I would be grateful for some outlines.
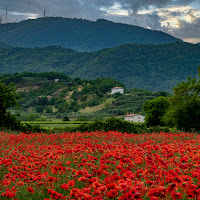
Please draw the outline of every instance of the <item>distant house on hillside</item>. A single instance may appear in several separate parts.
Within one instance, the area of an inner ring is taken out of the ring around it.
[[[37,96],[37,99],[47,98],[47,99],[49,102],[52,98],[53,97],[49,95],[47,96]]]
[[[145,116],[141,115],[141,114],[127,113],[128,114],[124,116],[124,121],[135,122],[145,122]]]
[[[59,82],[59,79],[55,79],[55,81],[54,79],[55,83]]]
[[[115,88],[111,88],[111,94],[116,94],[117,93],[124,94],[124,88],[120,87],[113,87]]]

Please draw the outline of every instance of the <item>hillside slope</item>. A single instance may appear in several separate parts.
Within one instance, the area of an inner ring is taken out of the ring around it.
[[[62,73],[52,72],[37,73],[21,72],[22,73],[10,74],[4,74],[0,75],[0,80],[4,81],[7,84],[14,83],[18,94],[20,97],[21,110],[24,114],[24,118],[21,120],[28,120],[28,116],[32,116],[37,113],[54,117],[68,114],[71,115],[75,113],[80,115],[86,115],[94,118],[95,117],[104,116],[123,115],[134,110],[136,113],[142,112],[142,106],[145,101],[153,99],[159,96],[169,96],[170,94],[163,92],[153,92],[135,89],[128,92],[128,94],[120,94],[110,95],[111,88],[117,85],[122,87],[127,91],[124,85],[118,81],[108,78],[104,78],[93,80],[82,80],[78,78],[73,79]]]
[[[115,48],[107,49],[89,53],[82,53],[58,47],[34,48],[18,48],[0,49],[0,73],[12,73],[24,71],[38,72],[51,71],[63,72],[72,77],[78,77],[86,79],[93,79],[103,77],[108,77],[122,82],[129,88],[133,88],[144,89],[154,91],[170,91],[173,86],[179,82],[186,79],[187,76],[196,77],[198,70],[198,66],[200,66],[200,46],[188,43],[176,43],[157,45],[145,45],[137,44],[123,45]]]
[[[2,42],[5,42],[13,46],[22,47],[42,47],[54,45],[59,45],[66,48],[70,48],[79,51],[91,51],[118,46],[122,44],[133,43],[157,44],[168,43],[178,41],[182,41],[174,37],[165,33],[158,31],[154,31],[135,26],[124,24],[116,23],[109,21],[101,19],[96,21],[92,21],[80,19],[74,19],[54,17],[49,17],[47,18],[41,18],[33,20],[28,20],[17,23],[4,24],[0,25],[0,37]]]

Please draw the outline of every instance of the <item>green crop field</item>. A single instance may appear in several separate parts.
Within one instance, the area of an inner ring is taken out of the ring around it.
[[[67,128],[76,127],[82,124],[90,123],[92,122],[86,121],[69,121],[65,122],[61,121],[44,121],[46,122],[42,121],[27,121],[22,123],[25,123],[33,125],[40,125],[42,129],[43,128],[48,129]]]

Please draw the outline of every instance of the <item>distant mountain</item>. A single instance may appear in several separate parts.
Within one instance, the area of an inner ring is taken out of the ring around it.
[[[42,47],[55,45],[73,49],[79,51],[92,51],[107,48],[115,47],[123,44],[132,43],[155,44],[160,44],[181,41],[183,41],[172,36],[162,32],[158,31],[154,31],[136,26],[118,23],[116,23],[102,19],[96,21],[92,21],[80,19],[74,19],[55,17],[48,17],[46,18],[41,18],[32,20],[28,20],[17,23],[13,23],[5,24],[0,25],[0,35],[1,41],[5,42],[13,46],[18,47]]]
[[[0,48],[7,48],[12,47],[10,45],[6,44],[7,43],[0,42]]]
[[[139,88],[154,91],[170,91],[173,86],[182,80],[186,80],[188,76],[195,77],[198,72],[198,66],[200,66],[200,46],[188,43],[180,42],[175,43],[156,45],[149,44],[147,45],[141,44],[137,44],[121,45],[121,46],[109,49],[105,49],[98,51],[89,53],[77,52],[73,50],[66,49],[59,47],[31,48],[16,48],[0,49],[0,73],[12,73],[24,71],[37,72],[51,71],[62,72],[73,77],[78,77],[86,79],[93,79],[103,77],[108,77],[122,82],[129,88]]]

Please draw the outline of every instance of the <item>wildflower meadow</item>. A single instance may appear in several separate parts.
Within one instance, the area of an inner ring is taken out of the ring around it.
[[[196,199],[200,200],[200,135],[193,133],[167,133],[135,134],[121,133],[117,131],[113,131],[105,132],[102,131],[98,132],[72,133],[49,134],[39,133],[24,134],[26,133],[14,134],[0,132],[0,199],[31,200],[48,200],[61,199],[90,200],[113,199],[125,200],[144,199],[149,200],[168,199]]]

